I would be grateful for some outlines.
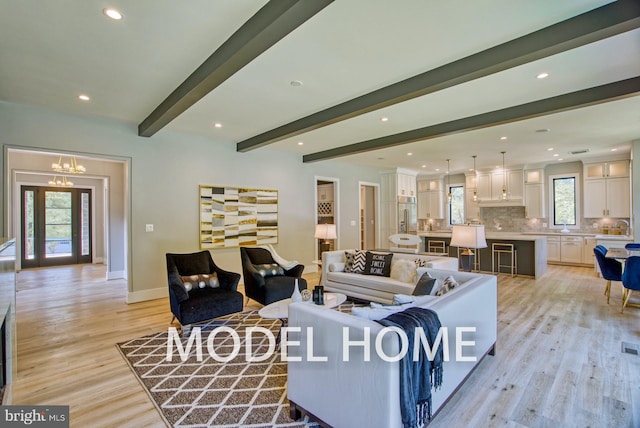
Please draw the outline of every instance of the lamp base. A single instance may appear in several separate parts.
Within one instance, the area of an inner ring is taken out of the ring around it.
[[[474,264],[474,257],[475,257],[474,253],[469,251],[468,253],[462,252],[460,255],[460,260],[461,266],[463,271],[467,272],[471,272],[471,270]]]

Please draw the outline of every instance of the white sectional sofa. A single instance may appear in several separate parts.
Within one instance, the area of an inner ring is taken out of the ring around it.
[[[302,361],[288,361],[288,393],[293,417],[304,412],[334,428],[350,427],[397,428],[402,426],[400,408],[399,385],[399,362],[387,362],[374,350],[376,337],[383,327],[375,321],[306,303],[296,303],[289,306],[289,327],[299,327],[301,332],[289,332],[289,340],[299,340],[299,346],[288,347],[289,357],[300,357]],[[497,334],[497,281],[495,276],[458,272],[452,274],[460,285],[443,296],[429,298],[418,306],[430,308],[437,313],[443,327],[447,327],[450,360],[443,363],[443,383],[440,389],[432,391],[434,417],[487,354],[493,355]],[[366,335],[370,343],[370,361],[365,361],[363,347],[349,347],[349,361],[343,361],[343,330],[346,326],[350,340],[364,340]],[[475,332],[462,333],[462,341],[475,341],[475,346],[462,346],[462,356],[476,361],[456,361],[456,327],[473,327]],[[383,336],[381,347],[386,356],[396,356],[400,350],[397,333],[391,332]],[[433,275],[441,277],[451,275],[450,271],[429,270]],[[312,361],[314,357],[327,357],[325,362]]]
[[[403,282],[387,277],[349,273],[342,271],[336,271],[336,266],[342,267],[346,261],[345,252],[355,250],[340,250],[338,251],[327,251],[322,254],[322,274],[320,284],[324,286],[325,291],[342,293],[350,297],[382,303],[392,303],[394,294],[412,294],[417,278],[410,282]],[[393,253],[392,265],[399,260],[422,260],[423,267],[456,271],[458,270],[458,259],[452,257],[428,255],[401,253]]]

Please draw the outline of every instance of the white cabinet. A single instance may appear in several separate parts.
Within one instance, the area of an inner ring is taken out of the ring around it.
[[[584,175],[586,180],[592,179],[614,177],[629,177],[629,160],[621,160],[619,161],[615,161],[595,163],[585,164],[584,167]]]
[[[596,245],[596,239],[593,237],[585,237],[583,244],[583,250],[582,263],[594,266],[595,262],[595,258],[593,250]]]
[[[583,261],[584,244],[582,236],[549,236],[547,239],[547,260],[550,262],[573,264],[578,264],[589,263],[589,261]]]
[[[524,194],[523,170],[508,170],[504,172],[501,170],[499,171],[487,172],[478,174],[477,179],[478,199],[481,205],[487,203],[495,203],[499,202],[505,205],[522,205]],[[507,194],[507,200],[503,199],[503,188],[506,188]]]
[[[551,262],[560,262],[561,260],[560,241],[560,237],[547,237],[547,260]]]
[[[583,214],[585,218],[599,218],[603,217],[620,218],[630,218],[630,181],[629,177],[621,177],[619,178],[605,178],[584,180],[584,212]]]
[[[583,237],[579,236],[561,236],[561,262],[566,263],[573,263],[580,264],[582,263],[583,243]]]
[[[418,212],[417,214],[418,218],[425,219],[431,218],[436,219],[444,219],[444,210],[443,206],[444,192],[441,190],[435,190],[433,191],[428,191],[418,192],[417,205]]]
[[[444,190],[443,185],[443,181],[440,177],[435,179],[421,180],[417,182],[417,188],[418,192]]]
[[[412,175],[406,174],[397,174],[397,196],[415,197],[417,192],[416,191],[416,177]]]
[[[544,195],[544,184],[542,183],[525,184],[525,198],[524,202],[525,206],[525,218],[544,218],[546,215]]]
[[[540,169],[536,169],[526,170],[524,172],[524,183],[527,184],[535,184],[544,183],[544,169],[538,168]]]

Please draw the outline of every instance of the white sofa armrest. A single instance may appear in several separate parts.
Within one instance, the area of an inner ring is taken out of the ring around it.
[[[320,285],[326,285],[327,275],[330,265],[334,263],[343,263],[346,261],[345,252],[344,250],[338,250],[334,251],[326,251],[322,253],[322,268],[321,281]]]

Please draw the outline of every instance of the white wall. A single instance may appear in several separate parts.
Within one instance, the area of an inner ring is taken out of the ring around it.
[[[14,148],[41,149],[127,158],[131,160],[131,177],[124,171],[125,179],[121,186],[112,182],[109,190],[113,204],[120,198],[124,211],[130,203],[130,219],[129,301],[165,296],[167,287],[165,253],[198,251],[198,184],[212,184],[271,188],[279,190],[279,242],[276,247],[283,257],[309,265],[314,258],[315,175],[340,178],[340,227],[338,231],[342,248],[358,247],[358,227],[349,225],[352,219],[357,226],[359,192],[358,181],[381,182],[378,170],[350,165],[347,169],[344,162],[332,161],[304,164],[299,156],[265,148],[246,153],[236,153],[235,144],[162,130],[151,138],[137,137],[137,124],[68,115],[38,108],[0,102],[0,144]],[[239,249],[212,250],[213,257],[220,266],[231,271],[241,272]],[[4,172],[1,177],[3,193],[1,212],[4,231],[8,233],[7,208],[7,161],[3,159]],[[146,223],[154,223],[155,233],[145,233]],[[127,224],[112,224],[110,228],[121,227],[126,233]],[[130,198],[126,194],[126,183],[130,183]]]

